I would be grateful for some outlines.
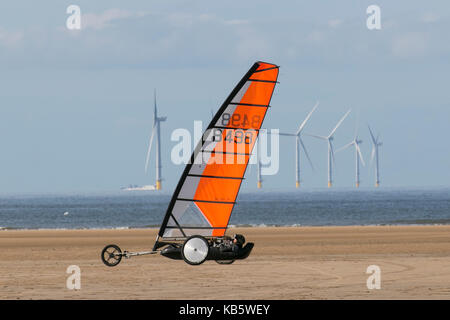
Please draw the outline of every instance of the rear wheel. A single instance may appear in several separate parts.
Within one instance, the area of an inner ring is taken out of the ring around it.
[[[217,263],[223,265],[227,265],[231,264],[235,262],[235,260],[216,260]]]
[[[207,240],[201,236],[195,235],[188,238],[184,243],[181,251],[183,259],[185,262],[191,265],[199,265],[203,263],[206,259],[208,255],[209,251],[209,244]]]
[[[102,250],[101,257],[101,258],[103,262],[106,266],[113,267],[119,264],[122,258],[122,252],[120,248],[116,245],[108,245]]]

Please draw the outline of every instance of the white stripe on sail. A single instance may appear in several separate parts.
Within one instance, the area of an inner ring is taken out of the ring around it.
[[[251,81],[247,81],[239,91],[234,97],[231,102],[234,103],[239,103],[242,99],[247,90],[252,82]]]
[[[182,187],[179,193],[178,198],[189,199],[193,199],[197,190],[198,185],[200,181],[200,177],[197,177],[187,176],[185,182]]]

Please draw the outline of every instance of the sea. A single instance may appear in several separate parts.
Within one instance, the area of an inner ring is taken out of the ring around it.
[[[450,188],[383,188],[374,189],[307,189],[242,191],[239,195],[230,220],[230,226],[262,227],[273,226],[334,226],[357,225],[441,225],[450,224]],[[171,194],[152,191],[118,191],[103,193],[0,195],[0,230],[23,229],[98,229],[159,228],[171,198]]]

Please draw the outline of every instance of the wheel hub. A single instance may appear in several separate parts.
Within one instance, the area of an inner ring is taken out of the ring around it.
[[[209,247],[208,248],[208,243],[206,242],[201,238],[190,238],[185,244],[183,248],[183,252],[184,256],[189,262],[194,263],[199,263],[203,261],[206,257],[207,256]]]

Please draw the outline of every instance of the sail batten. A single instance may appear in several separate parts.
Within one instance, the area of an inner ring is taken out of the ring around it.
[[[245,106],[260,107],[272,107],[269,105],[262,105],[256,104],[240,103],[236,103],[230,102],[230,105],[241,105]]]
[[[241,180],[246,179],[243,177],[232,177],[220,176],[216,176],[200,175],[192,174],[188,174],[188,176],[199,177],[207,178],[224,179],[232,179]]]
[[[214,203],[231,204],[235,204],[235,202],[228,201],[220,201],[208,200],[194,199],[182,198],[178,198],[175,200],[184,201],[201,202],[210,203]]]
[[[262,62],[256,62],[245,75],[233,90],[212,119],[201,140],[196,147],[191,157],[191,162],[187,164],[173,195],[158,235],[164,238],[184,237],[192,235],[215,236],[223,236],[225,232],[243,180],[245,172],[262,124],[270,103],[278,75],[278,65]]]

